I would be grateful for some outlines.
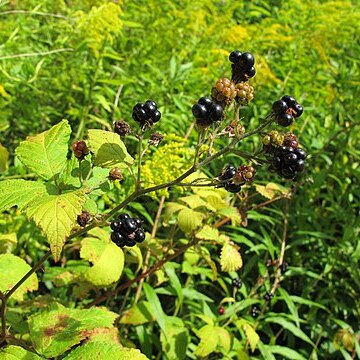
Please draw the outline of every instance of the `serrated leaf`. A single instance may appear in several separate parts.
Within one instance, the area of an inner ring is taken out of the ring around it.
[[[112,242],[108,241],[106,242],[93,238],[87,238],[82,241],[81,257],[86,259],[93,263],[93,266],[82,274],[83,278],[96,286],[108,286],[119,280],[124,266],[124,255],[122,250]]]
[[[16,154],[24,165],[30,170],[46,180],[52,179],[61,172],[65,165],[68,148],[68,143],[70,138],[71,130],[67,120],[63,120],[58,124],[46,131],[37,135],[28,137],[25,141],[21,142],[19,146],[16,150]]]
[[[180,229],[186,233],[188,233],[194,230],[202,225],[202,222],[205,216],[204,214],[188,208],[186,208],[179,211],[178,216],[178,224]]]
[[[69,235],[78,215],[81,214],[82,206],[86,199],[85,195],[80,191],[56,195],[48,195],[33,201],[26,211],[28,217],[33,219],[37,225],[41,228],[48,241],[55,260],[56,262],[59,258],[64,244]]]
[[[254,352],[258,343],[260,339],[259,335],[258,335],[253,327],[249,323],[245,322],[242,325],[244,331],[246,335],[247,340],[250,346],[252,352]]]
[[[165,353],[168,360],[183,360],[186,358],[186,354],[189,340],[189,336],[188,331],[183,322],[182,319],[175,317],[167,317],[166,322],[167,334],[166,338],[162,332],[160,338],[161,343],[164,354]]]
[[[124,348],[117,345],[105,342],[91,342],[77,348],[64,358],[64,360],[129,360],[149,360],[145,355],[141,354],[140,350],[136,349],[128,348]]]
[[[46,357],[55,357],[62,354],[73,346],[77,344],[88,337],[90,331],[96,328],[111,328],[115,319],[118,315],[103,308],[79,309],[74,309],[66,308],[58,303],[50,307],[50,309],[36,314],[29,317],[29,322],[30,338],[34,345],[37,352]]]
[[[265,186],[257,184],[255,184],[255,188],[257,192],[261,194],[263,196],[269,199],[273,199],[275,196],[280,195],[286,195],[289,191],[284,187],[275,183],[270,182]]]
[[[26,350],[25,349],[18,346],[12,345],[10,345],[2,349],[0,349],[0,359],[5,360],[39,360],[44,359],[36,354]]]
[[[217,241],[220,235],[218,229],[212,227],[208,225],[205,225],[201,230],[196,233],[196,238],[206,240],[210,240]]]
[[[220,258],[221,270],[224,271],[231,272],[239,270],[243,265],[243,262],[237,246],[233,244],[229,243],[225,243],[222,248]]]
[[[25,261],[18,257],[14,255],[10,254],[4,254],[0,256],[0,290],[3,292],[10,290],[27,272],[31,270],[31,268]],[[27,291],[33,291],[38,289],[38,280],[36,274],[32,274],[17,290],[13,293],[12,298],[19,301],[23,300],[23,296]]]
[[[123,168],[129,165],[133,164],[134,160],[127,151],[125,144],[121,141],[120,136],[112,132],[96,129],[92,129],[88,131],[89,142],[91,150],[94,154],[94,164],[99,166],[108,168],[115,167]]]
[[[218,344],[227,352],[229,352],[231,347],[231,334],[224,328],[220,327],[216,327],[216,331],[218,336]]]
[[[17,237],[16,233],[8,233],[10,234],[6,234],[0,235],[0,253],[11,253],[14,247],[16,246],[17,242]]]
[[[215,351],[217,347],[218,343],[218,336],[216,331],[216,327],[212,325],[205,325],[205,326],[201,328],[198,332],[197,336],[200,337],[200,342],[196,348],[194,352],[195,355],[202,357],[204,357]]]
[[[207,203],[198,195],[188,195],[190,196],[181,197],[179,200],[185,203],[192,209],[194,209],[198,207],[207,207]]]
[[[171,215],[183,209],[184,209],[188,208],[184,205],[177,203],[173,202],[169,202],[167,203],[166,204],[166,213],[169,215]]]
[[[155,317],[152,312],[149,302],[145,301],[143,301],[130,308],[129,310],[125,311],[121,319],[120,318],[120,323],[124,324],[137,325],[138,325],[154,321]]]
[[[227,208],[220,209],[218,212],[218,214],[220,214],[226,217],[230,218],[232,225],[235,226],[239,225],[241,222],[241,217],[238,211],[235,207],[225,207]]]
[[[8,163],[9,153],[7,149],[0,143],[0,172],[5,172],[8,168]]]
[[[23,209],[33,200],[48,194],[47,187],[44,183],[35,181],[30,181],[19,179],[12,180],[6,180],[0,182],[0,211],[7,210],[13,206],[17,206],[21,210]]]

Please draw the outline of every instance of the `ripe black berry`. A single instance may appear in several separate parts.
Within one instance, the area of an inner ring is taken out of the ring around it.
[[[200,119],[201,119],[205,118],[207,114],[207,110],[205,105],[198,103],[192,107],[192,112],[195,118]]]
[[[235,50],[230,53],[229,58],[230,62],[234,63],[238,63],[241,57],[242,53],[238,50]]]
[[[277,123],[282,126],[285,127],[292,125],[293,121],[293,116],[287,113],[282,113],[276,117]]]
[[[301,148],[297,148],[293,151],[297,154],[298,158],[304,160],[307,156],[306,152],[302,149]]]
[[[143,130],[147,127],[152,126],[155,122],[159,121],[161,117],[161,113],[159,112],[157,108],[157,104],[153,101],[152,100],[148,100],[144,103],[138,103],[134,106],[132,114],[133,119],[137,122],[138,122],[141,127],[142,131]]]
[[[123,221],[130,218],[130,217],[129,215],[125,213],[121,213],[119,216],[119,220],[122,221]]]
[[[273,297],[274,296],[273,293],[269,292],[266,292],[265,296],[264,294],[264,298],[266,301],[270,301]]]
[[[138,243],[140,243],[144,241],[146,236],[144,231],[140,229],[137,229],[135,232],[135,236],[134,240]]]
[[[238,193],[241,189],[241,185],[244,185],[242,184],[237,184],[230,182],[226,183],[225,182],[224,188],[229,192],[234,193]]]
[[[211,98],[207,97],[203,97],[199,99],[198,103],[193,106],[192,109],[193,114],[197,121],[196,122],[198,126],[203,127],[208,127],[214,122],[221,120],[223,114],[223,110],[222,106],[214,102]]]
[[[255,306],[251,308],[251,316],[253,317],[257,317],[259,315],[260,311],[256,306]]]
[[[209,108],[210,117],[213,122],[217,121],[221,120],[221,119],[223,112],[223,108],[218,104],[213,103]]]
[[[273,111],[277,114],[285,113],[288,108],[288,107],[287,103],[283,100],[278,100],[274,102],[272,107]]]
[[[286,95],[282,97],[281,100],[285,101],[289,108],[291,108],[296,104],[296,100],[292,97],[288,95]]]
[[[296,118],[301,116],[303,112],[303,108],[300,104],[296,103],[292,108],[295,112],[295,115],[294,115]]]
[[[241,288],[242,284],[242,280],[240,278],[236,278],[232,280],[232,286],[235,288]]]
[[[221,174],[218,176],[219,180],[228,180],[233,178],[233,177],[236,173],[236,168],[231,164],[227,166],[226,166],[222,169]]]
[[[254,77],[256,75],[256,71],[255,67],[251,67],[245,74],[245,76],[247,79],[250,78]]]
[[[209,97],[203,97],[198,100],[198,104],[199,104],[203,105],[207,107],[212,105],[213,103],[212,99]]]
[[[111,240],[116,244],[117,244],[124,241],[124,236],[118,232],[112,232],[111,235]]]
[[[120,231],[120,230],[122,226],[122,221],[118,219],[115,219],[115,220],[111,222],[110,227],[112,230],[117,232]]]
[[[246,70],[250,70],[250,68],[252,68],[254,64],[254,57],[251,53],[247,52],[243,52],[240,57],[239,62]]]
[[[138,228],[136,223],[133,219],[129,218],[123,221],[123,224],[121,230],[122,232],[123,230],[124,234],[128,235],[132,233]]]

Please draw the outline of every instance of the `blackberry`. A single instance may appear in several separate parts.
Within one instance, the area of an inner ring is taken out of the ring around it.
[[[286,95],[281,98],[281,100],[282,100],[286,103],[289,108],[292,108],[297,103],[295,99],[292,97],[288,95]]]
[[[233,178],[235,176],[236,172],[236,168],[231,164],[229,164],[222,169],[221,173],[218,177],[219,180],[229,180]]]
[[[242,54],[239,50],[235,50],[230,53],[229,58],[230,62],[234,63],[238,63],[240,60]]]
[[[123,137],[124,136],[131,133],[131,129],[130,125],[126,122],[122,120],[115,122],[114,127],[114,132],[119,135]]]
[[[274,102],[272,106],[273,111],[277,114],[285,113],[288,108],[288,107],[287,103],[283,100],[278,100]]]
[[[232,64],[231,66],[232,70],[232,81],[236,84],[240,82],[246,81],[255,76],[256,72],[254,65],[254,57],[251,53],[247,52],[242,53],[237,50],[230,53],[229,59]]]
[[[127,246],[131,247],[135,245],[144,241],[146,237],[145,233],[142,227],[142,221],[138,218],[131,218],[127,213],[121,213],[118,218],[112,221],[110,227],[113,231],[111,234],[111,239],[117,246],[122,247]]]
[[[237,89],[236,91],[235,85],[232,81],[226,78],[220,78],[215,85],[212,89],[211,93],[213,101],[220,104],[223,107],[230,104],[233,101],[237,94]]]
[[[294,117],[296,117],[296,118],[301,116],[303,112],[303,108],[300,104],[296,103],[293,107],[292,109],[296,112],[295,113]]]
[[[192,112],[196,120],[196,124],[201,127],[208,127],[213,123],[222,119],[223,113],[223,109],[221,105],[214,102],[211,98],[207,97],[202,97],[192,108]]]
[[[90,151],[85,142],[83,141],[76,141],[72,146],[72,151],[73,149],[74,156],[80,160],[82,160],[84,159],[86,155],[88,155]]]
[[[299,159],[303,160],[307,157],[307,153],[302,149],[301,148],[298,148],[294,149],[294,151],[297,155]]]
[[[241,190],[241,186],[244,184],[237,184],[230,182],[226,182],[224,186],[225,190],[227,190],[229,192],[233,193],[237,193]]]
[[[236,278],[232,280],[232,285],[234,288],[238,288],[238,289],[242,287],[242,280],[240,278]]]
[[[142,130],[144,130],[148,127],[150,127],[155,123],[160,120],[161,116],[161,114],[158,110],[157,108],[157,104],[153,101],[152,100],[148,100],[144,103],[138,103],[134,106],[132,114],[133,119],[137,122],[138,122]]]
[[[278,115],[276,119],[278,124],[284,127],[286,127],[292,125],[293,121],[293,116],[291,114],[285,113],[281,113],[283,114]]]
[[[77,216],[77,222],[81,227],[85,227],[90,221],[91,219],[91,215],[86,211],[82,211],[82,213],[81,214]]]
[[[235,100],[241,104],[246,106],[249,102],[253,100],[254,96],[254,88],[247,83],[245,82],[239,82],[235,87],[237,91],[236,97]]]

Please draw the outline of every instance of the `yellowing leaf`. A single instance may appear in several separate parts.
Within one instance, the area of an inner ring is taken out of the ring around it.
[[[145,301],[143,301],[134,306],[128,310],[124,312],[124,313],[120,320],[120,323],[124,324],[137,325],[143,324],[149,322],[151,322],[155,320],[155,318],[152,312],[149,302]]]
[[[16,233],[8,233],[10,234],[6,234],[0,235],[0,253],[10,253],[16,245],[17,243],[17,237]]]
[[[218,229],[212,227],[208,225],[205,225],[201,230],[196,233],[196,238],[206,240],[212,240],[217,241],[220,235]]]
[[[220,327],[216,327],[215,331],[217,332],[218,338],[218,342],[221,347],[223,347],[226,352],[229,352],[231,347],[231,334],[224,328]]]
[[[98,239],[87,238],[82,241],[81,257],[91,261],[94,265],[82,274],[83,278],[96,286],[108,286],[120,279],[124,265],[124,255],[122,249],[110,241],[105,242]]]
[[[250,345],[251,351],[254,352],[257,345],[260,339],[259,336],[254,329],[249,323],[244,323],[243,326],[247,339]]]
[[[255,185],[256,191],[266,198],[271,199],[279,195],[286,195],[289,191],[284,187],[280,185],[273,183],[269,183],[265,186],[261,185]]]
[[[118,167],[122,168],[126,167],[134,162],[133,158],[128,154],[126,147],[118,135],[113,132],[96,129],[92,129],[88,131],[88,133],[90,146],[91,150],[94,154],[94,164],[103,167],[111,168],[114,167]]]
[[[24,165],[39,176],[46,180],[53,179],[65,167],[68,148],[68,144],[70,137],[71,129],[66,119],[46,131],[37,135],[28,137],[25,141],[21,142],[20,146],[16,150],[16,154]]]
[[[192,209],[203,206],[203,207],[207,207],[207,203],[198,195],[188,195],[190,196],[181,197],[179,200],[185,203]]]
[[[5,360],[42,360],[43,358],[37,355],[18,346],[12,345],[10,345],[2,349],[0,349],[0,359]]]
[[[215,351],[217,347],[218,343],[218,336],[216,331],[216,327],[212,325],[205,325],[205,326],[201,328],[198,332],[197,336],[200,337],[200,342],[196,348],[194,352],[196,356],[204,357]]]
[[[10,290],[31,268],[25,261],[18,257],[14,255],[10,254],[4,254],[0,256],[0,290],[3,292]],[[23,300],[23,295],[29,291],[33,291],[38,289],[38,280],[36,274],[32,274],[29,279],[28,279],[13,293],[12,298],[13,298],[19,301]]]
[[[71,192],[58,195],[48,195],[33,201],[26,211],[28,217],[34,219],[35,223],[41,228],[48,241],[55,260],[56,261],[59,259],[62,249],[67,237],[68,237],[77,217],[82,212],[82,206],[85,201],[85,196],[82,192],[78,191],[76,192]]]
[[[243,265],[242,259],[237,246],[231,243],[225,243],[222,248],[220,258],[221,270],[224,271],[231,272],[236,271],[242,267]]]
[[[178,216],[178,224],[180,229],[186,233],[188,233],[194,230],[202,225],[202,222],[205,216],[204,214],[191,209],[186,208],[179,211]]]

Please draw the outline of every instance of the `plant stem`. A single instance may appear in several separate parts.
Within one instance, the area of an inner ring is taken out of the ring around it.
[[[0,344],[1,346],[4,341],[6,337],[6,298],[3,292],[1,290],[0,293],[0,298],[2,303],[1,306],[1,312],[0,316],[1,320],[1,329]]]

